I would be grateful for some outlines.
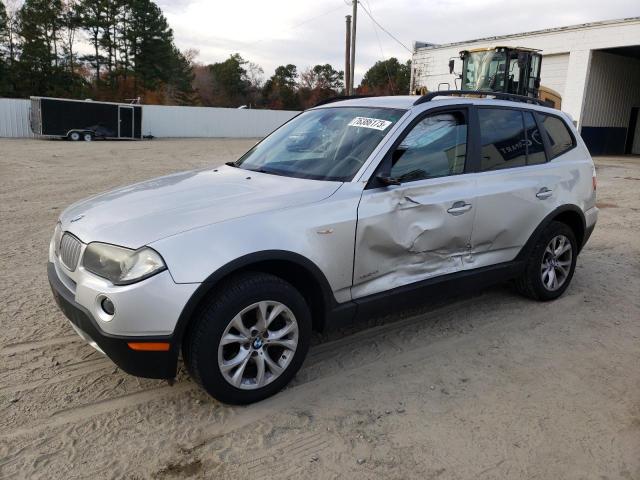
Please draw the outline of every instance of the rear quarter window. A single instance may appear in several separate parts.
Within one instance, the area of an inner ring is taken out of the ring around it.
[[[541,124],[546,133],[549,140],[549,149],[550,157],[554,158],[570,150],[575,147],[575,141],[573,136],[565,122],[558,117],[542,113],[538,113]]]

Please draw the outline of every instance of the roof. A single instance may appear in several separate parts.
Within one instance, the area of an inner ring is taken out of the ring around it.
[[[415,48],[415,50],[429,50],[464,45],[477,42],[493,42],[497,40],[515,38],[553,32],[558,32],[581,29],[585,28],[628,23],[638,22],[640,21],[640,17],[631,17],[627,18],[608,20],[552,28],[525,32],[498,36],[493,36],[462,41]]]
[[[496,50],[501,49],[518,50],[532,52],[539,52],[542,50],[526,47],[520,47],[506,46],[498,45],[500,46],[486,47],[481,47],[465,50],[471,53]]]

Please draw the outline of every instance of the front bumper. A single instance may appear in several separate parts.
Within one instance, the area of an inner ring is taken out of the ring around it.
[[[94,342],[98,348],[106,354],[116,365],[129,374],[142,377],[162,379],[172,379],[176,376],[179,345],[174,340],[172,335],[144,337],[138,336],[122,336],[105,333],[99,326],[89,311],[75,301],[73,293],[62,283],[57,274],[54,264],[49,261],[47,270],[49,281],[56,303],[74,326],[83,333],[82,337]],[[133,350],[129,347],[128,342],[167,342],[171,345],[168,351],[145,351]]]

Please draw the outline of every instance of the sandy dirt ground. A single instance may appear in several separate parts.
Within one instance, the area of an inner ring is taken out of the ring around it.
[[[234,159],[251,146],[252,140],[215,140],[77,143],[36,140],[0,140],[0,470],[0,478],[260,478],[519,479],[640,479],[640,158],[597,158],[600,220],[592,239],[581,255],[572,285],[559,301],[539,304],[522,298],[504,286],[385,318],[372,319],[347,330],[315,335],[309,357],[291,386],[269,400],[247,407],[225,406],[208,397],[181,371],[175,385],[128,376],[78,338],[54,304],[45,274],[47,247],[58,214],[71,202],[110,188],[159,175]]]

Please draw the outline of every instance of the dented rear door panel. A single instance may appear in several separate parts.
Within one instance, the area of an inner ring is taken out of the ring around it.
[[[357,298],[402,286],[432,277],[459,271],[464,267],[462,257],[468,253],[475,211],[474,175],[463,174],[454,176],[410,182],[399,186],[364,190],[358,209],[352,297]],[[468,205],[463,211],[449,210],[463,204]]]
[[[535,230],[545,217],[559,207],[565,205],[574,205],[584,210],[584,200],[592,196],[591,187],[592,164],[579,148],[574,149],[545,164],[515,168],[477,174],[477,184],[476,213],[469,255],[465,257],[465,269],[476,268],[514,260]],[[547,195],[537,196],[543,190],[548,191]]]

